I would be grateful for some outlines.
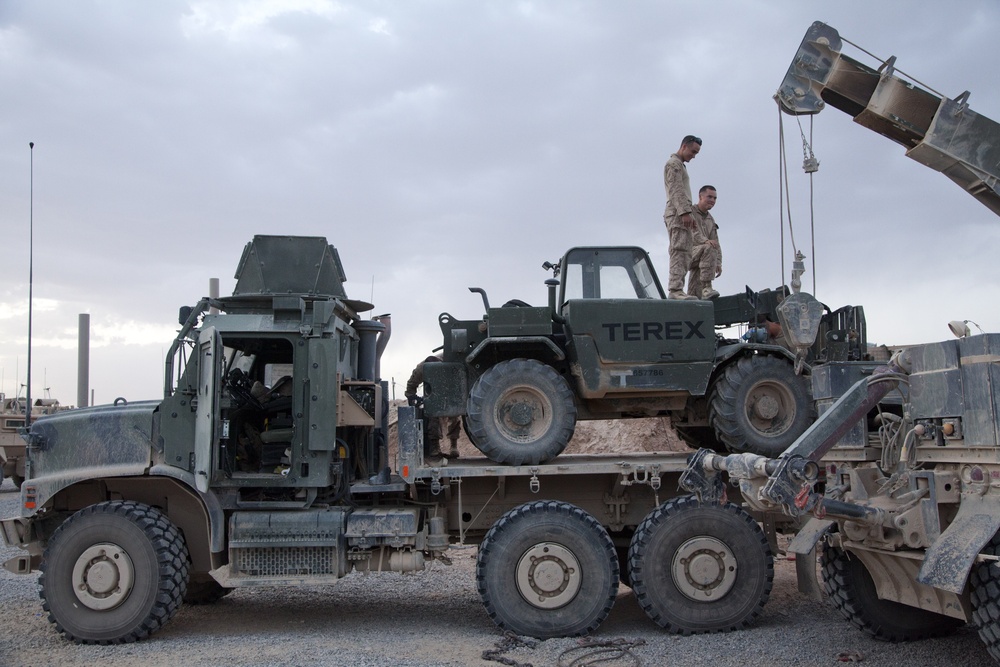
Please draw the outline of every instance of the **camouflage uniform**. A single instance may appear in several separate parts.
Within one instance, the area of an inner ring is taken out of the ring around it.
[[[674,152],[665,164],[664,171],[664,181],[667,199],[664,217],[669,237],[669,258],[670,262],[668,284],[668,293],[672,295],[683,293],[685,276],[691,263],[692,239],[692,230],[682,224],[681,217],[685,214],[690,214],[694,208],[692,204],[689,178],[684,161]]]
[[[456,459],[459,455],[457,443],[461,433],[461,419],[457,417],[450,417],[432,418],[424,417],[425,440],[424,445],[424,455],[433,458],[439,457],[443,455],[440,449],[440,441],[444,429],[451,444],[449,456]],[[415,367],[405,387],[404,394],[408,400],[416,397],[417,388],[423,384],[424,363],[440,361],[440,358],[431,356],[426,359]]]
[[[691,212],[696,222],[696,226],[693,232],[693,248],[691,256],[687,293],[702,298],[705,290],[713,291],[712,282],[721,272],[722,260],[721,246],[715,247],[707,244],[709,240],[718,243],[718,225],[709,211],[702,212],[696,205]]]

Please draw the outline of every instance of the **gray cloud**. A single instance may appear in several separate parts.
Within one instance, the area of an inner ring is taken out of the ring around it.
[[[98,401],[158,396],[162,358],[178,307],[202,297],[212,276],[228,290],[243,244],[255,233],[322,234],[340,248],[354,297],[375,299],[377,312],[393,311],[395,330],[384,368],[399,381],[438,342],[437,313],[477,316],[481,305],[465,288],[482,285],[495,301],[544,299],[542,260],[555,260],[569,245],[636,244],[649,248],[662,275],[667,272],[661,165],[686,132],[705,137],[704,151],[690,166],[693,181],[714,183],[721,193],[717,213],[727,260],[720,290],[773,286],[781,280],[777,164],[777,112],[771,98],[810,22],[821,18],[879,56],[898,55],[898,67],[949,96],[970,89],[972,107],[1000,119],[1000,98],[990,66],[1000,10],[994,2],[958,2],[944,30],[937,2],[910,3],[908,11],[851,1],[821,8],[773,1],[704,3],[446,2],[112,2],[11,0],[0,6],[0,84],[6,95],[0,127],[0,215],[5,233],[0,294],[0,390],[13,394],[25,368],[27,324],[20,310],[28,295],[29,141],[34,141],[34,295],[59,305],[35,311],[34,388],[43,379],[64,402],[75,401],[75,351],[56,344],[74,331],[78,313],[90,312],[96,335],[91,381]],[[865,304],[873,340],[912,343],[945,337],[947,319],[972,319],[995,331],[1000,323],[987,305],[997,290],[995,216],[941,176],[906,158],[902,149],[830,109],[815,119],[814,145],[822,167],[814,177],[815,253],[809,233],[808,179],[797,169],[802,154],[794,119],[784,118],[793,180],[796,242],[816,263],[817,294],[832,305]],[[106,333],[116,327],[130,334],[117,339]]]

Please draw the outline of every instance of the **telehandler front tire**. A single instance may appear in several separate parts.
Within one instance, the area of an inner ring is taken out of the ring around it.
[[[57,528],[48,541],[40,568],[40,596],[49,619],[66,638],[81,644],[119,644],[144,639],[158,630],[176,613],[185,594],[189,571],[189,559],[187,547],[178,529],[158,509],[133,501],[109,501],[83,508],[71,516]]]
[[[791,362],[777,357],[757,354],[742,357],[727,366],[713,384],[709,406],[709,421],[721,442],[733,453],[747,452],[771,458],[779,456],[816,420],[807,377],[796,375]]]
[[[471,439],[480,451],[493,461],[513,465],[536,465],[555,458],[564,450],[575,430],[576,410],[572,392],[564,378],[551,367],[535,359],[513,359],[501,362],[490,368],[474,383],[468,399],[466,421]]]

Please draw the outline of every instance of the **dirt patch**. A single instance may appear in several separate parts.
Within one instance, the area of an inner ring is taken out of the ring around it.
[[[671,425],[669,417],[656,417],[612,420],[597,420],[581,421],[576,424],[574,435],[563,454],[605,454],[674,451],[690,451],[689,447],[679,439]],[[396,400],[390,403],[389,431],[390,455],[395,457],[397,440],[396,425],[396,410],[401,405],[405,405],[405,401]],[[476,456],[481,454],[463,432],[458,444],[461,456]],[[448,443],[444,442],[441,449],[447,449]]]

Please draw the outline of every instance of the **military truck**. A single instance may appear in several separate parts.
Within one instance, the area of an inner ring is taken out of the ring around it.
[[[694,446],[777,455],[795,440],[814,419],[808,379],[813,367],[835,360],[870,361],[863,307],[849,305],[834,311],[804,294],[792,294],[787,287],[720,297],[710,301],[667,299],[647,253],[639,247],[579,247],[570,249],[559,262],[542,264],[554,276],[547,280],[548,304],[534,307],[516,299],[492,308],[483,289],[469,288],[482,296],[485,316],[465,321],[444,312],[439,319],[444,338],[441,362],[425,364],[425,413],[434,416],[462,416],[470,439],[488,457],[501,463],[533,465],[553,459],[567,446],[578,420],[669,416],[680,437]],[[750,330],[749,340],[726,338],[723,332],[737,324]],[[768,323],[781,325],[784,336],[769,337],[764,327]]]
[[[24,480],[25,452],[25,444],[18,431],[25,426],[26,407],[25,400],[19,397],[9,398],[0,393],[0,482],[6,477],[11,479],[18,489]],[[48,398],[41,398],[33,401],[31,412],[32,418],[68,408],[60,405],[58,399]]]
[[[416,406],[398,409],[398,452],[390,459],[387,384],[380,379],[380,357],[390,334],[391,317],[362,318],[372,305],[348,298],[339,252],[322,237],[255,236],[239,260],[234,294],[181,309],[178,333],[166,356],[163,399],[83,408],[40,417],[29,427],[19,515],[0,520],[3,542],[26,551],[3,564],[15,573],[39,572],[40,597],[49,621],[67,638],[80,643],[116,643],[148,638],[176,613],[182,602],[211,603],[236,587],[329,584],[350,573],[417,572],[433,559],[444,562],[450,544],[478,544],[476,584],[487,614],[503,629],[538,637],[586,634],[596,629],[611,609],[621,580],[632,586],[649,618],[669,631],[687,633],[745,627],[754,621],[769,596],[773,574],[772,553],[761,529],[742,508],[700,522],[703,510],[686,499],[671,501],[687,452],[564,457],[549,465],[500,465],[483,457],[429,463],[423,459],[422,419]],[[664,517],[689,517],[684,527],[664,532]],[[707,303],[692,306],[692,317],[712,307]]]
[[[959,339],[905,347],[882,369],[852,362],[833,362],[815,371],[811,380],[820,418],[778,458],[741,454],[720,455],[708,449],[698,450],[682,478],[682,486],[697,496],[704,510],[725,513],[725,478],[738,485],[744,502],[756,512],[808,520],[788,547],[802,556],[796,562],[805,591],[815,577],[815,549],[820,549],[822,581],[832,603],[850,623],[877,639],[900,641],[943,635],[968,622],[976,629],[991,655],[1000,662],[1000,367],[1000,333],[970,334],[968,322],[956,321],[948,325]],[[954,100],[937,96],[911,80],[902,78],[893,58],[871,67],[841,53],[843,41],[835,29],[817,22],[807,31],[776,98],[785,112],[814,114],[829,104],[854,116],[857,122],[907,147],[907,155],[946,174],[995,213],[1000,214],[1000,125],[968,108],[968,91]],[[880,412],[877,402],[894,387],[901,387],[905,401],[900,412]]]

